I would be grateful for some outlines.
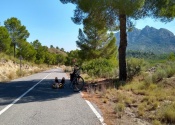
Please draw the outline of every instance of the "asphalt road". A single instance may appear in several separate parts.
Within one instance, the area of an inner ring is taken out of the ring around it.
[[[52,89],[51,86],[56,76],[60,79],[65,76],[67,85],[68,81],[66,74],[60,69],[53,69],[40,73],[14,80],[8,83],[0,83],[0,125],[98,125],[102,124],[85,100],[82,98],[80,93],[74,93],[66,84],[64,89]]]

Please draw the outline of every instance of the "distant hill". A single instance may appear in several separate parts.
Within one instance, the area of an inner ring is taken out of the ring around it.
[[[67,56],[67,53],[58,49],[54,48],[48,48],[48,50],[50,53],[59,54],[66,56]]]
[[[130,32],[127,33],[128,44],[127,49],[128,50],[136,50],[144,52],[152,52],[156,54],[161,54],[166,53],[175,52],[175,36],[172,32],[168,30],[163,28],[157,29],[153,27],[145,26],[142,30],[135,28]],[[117,39],[117,45],[119,45],[120,37],[120,32],[119,32],[115,34]]]

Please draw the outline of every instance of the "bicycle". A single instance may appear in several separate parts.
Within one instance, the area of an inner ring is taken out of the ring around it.
[[[73,92],[78,92],[82,90],[83,89],[85,82],[84,84],[84,80],[80,75],[80,67],[74,75],[73,79],[69,81],[72,81],[70,83],[70,87],[75,91]]]

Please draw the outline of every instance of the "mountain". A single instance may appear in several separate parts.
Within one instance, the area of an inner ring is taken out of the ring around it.
[[[166,53],[175,52],[175,36],[172,32],[168,30],[163,28],[157,29],[153,27],[145,26],[142,30],[135,28],[130,32],[127,33],[127,37],[128,43],[127,50],[135,50],[145,52],[152,52],[156,54],[161,54]],[[115,34],[116,36],[117,41],[117,45],[119,46],[120,36],[120,32],[119,32]]]

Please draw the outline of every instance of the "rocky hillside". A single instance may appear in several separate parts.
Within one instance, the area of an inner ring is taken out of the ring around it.
[[[145,52],[152,52],[156,54],[160,54],[164,53],[175,52],[175,35],[171,32],[168,30],[163,28],[157,29],[153,27],[146,26],[146,27],[141,30],[136,28],[135,28],[130,32],[127,33],[128,44],[127,49],[128,50],[137,50]],[[120,32],[116,33],[117,43],[118,46],[120,39]]]

